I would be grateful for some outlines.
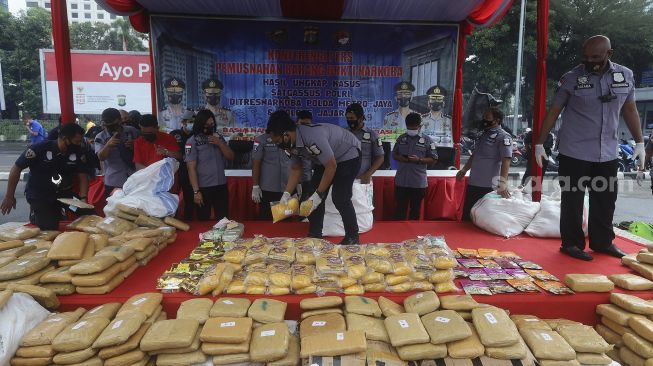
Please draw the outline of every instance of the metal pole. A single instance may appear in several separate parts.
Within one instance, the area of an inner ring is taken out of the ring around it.
[[[71,123],[75,123],[72,81],[72,74],[70,50],[70,44],[66,0],[53,0],[51,3],[52,28],[56,65],[62,124]]]
[[[525,11],[526,0],[521,0],[521,11],[520,16],[519,35],[518,44],[517,65],[517,69],[515,87],[515,100],[514,109],[513,130],[514,132],[518,131],[520,126],[519,115],[520,95],[521,89],[522,67],[523,41],[524,33]]]

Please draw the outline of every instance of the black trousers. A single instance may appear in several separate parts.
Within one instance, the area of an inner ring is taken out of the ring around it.
[[[121,187],[109,186],[105,185],[104,187],[105,189],[104,193],[105,199],[109,197],[115,188],[119,188]]]
[[[357,237],[359,228],[357,222],[356,213],[352,201],[352,186],[361,165],[360,153],[359,157],[338,163],[332,184],[332,197],[334,205],[340,214],[342,219],[345,232],[345,237]],[[322,202],[311,214],[308,218],[310,223],[309,228],[309,236],[322,236],[322,231],[325,212],[325,202]],[[312,195],[318,186],[324,173],[324,167],[321,165],[314,166],[314,171],[311,182],[311,191],[308,196]]]
[[[220,220],[224,217],[228,217],[228,193],[227,184],[220,185],[209,187],[199,188],[203,198],[203,206],[197,206],[197,214],[199,220],[206,221],[211,218],[211,210],[214,209],[216,220]]]
[[[36,225],[42,230],[59,230],[59,222],[64,218],[64,214],[68,211],[74,212],[74,214],[78,216],[87,215],[95,215],[96,213],[94,209],[86,209],[76,208],[72,211],[69,206],[57,201],[45,200],[29,200],[30,208],[30,223]],[[60,192],[57,196],[57,198],[73,198],[73,193],[69,191],[65,192]]]
[[[184,212],[183,216],[184,220],[193,220],[195,215],[195,211],[196,207],[194,203],[194,194],[192,186],[188,177],[188,173],[186,169],[182,169],[180,168],[178,176],[179,177],[180,187],[183,194],[183,202]]]
[[[487,194],[493,191],[493,188],[489,187],[482,187],[470,185],[468,184],[466,188],[466,192],[463,210],[462,221],[471,221],[471,210],[477,201]]]
[[[283,194],[283,192],[262,191],[262,196],[260,206],[259,218],[263,220],[272,220],[272,216],[270,203],[280,200]]]
[[[407,211],[410,204],[409,219],[412,220],[419,220],[420,216],[420,211],[423,199],[424,199],[426,188],[415,188],[395,186],[395,199],[397,203],[395,214],[395,220],[406,220]]]
[[[532,170],[531,161],[529,158],[526,162],[526,169],[521,181],[521,185],[524,186],[529,178],[532,177]],[[545,159],[542,163],[542,174],[544,175],[546,172],[548,167],[549,161]]]
[[[596,250],[604,249],[611,245],[615,236],[612,224],[616,201],[618,193],[618,185],[617,176],[618,164],[617,160],[597,163],[577,159],[559,154],[559,177],[562,190],[561,201],[560,230],[563,248],[575,246],[581,249],[585,249],[585,237],[582,229],[585,192],[589,190],[589,213],[588,222],[589,244],[590,248]]]

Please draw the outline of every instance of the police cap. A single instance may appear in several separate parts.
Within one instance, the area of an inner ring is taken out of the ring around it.
[[[205,80],[202,84],[202,89],[207,92],[217,91],[218,90],[222,90],[224,87],[222,82],[214,78],[212,78]]]
[[[185,85],[184,81],[180,79],[175,77],[167,78],[164,82],[164,88],[169,90],[172,91],[181,92],[184,88],[185,90]]]
[[[443,98],[447,96],[446,90],[442,87],[438,85],[434,85],[427,90],[426,94],[428,97],[435,98],[439,97]]]
[[[397,92],[413,92],[416,90],[413,84],[407,81],[401,81],[395,85],[394,91]]]

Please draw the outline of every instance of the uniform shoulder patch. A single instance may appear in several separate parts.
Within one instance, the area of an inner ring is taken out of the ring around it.
[[[36,155],[35,151],[31,149],[27,149],[25,152],[25,157],[28,159],[32,159],[36,157]]]
[[[187,143],[185,146],[185,152],[186,154],[190,153],[192,149],[192,145]]]
[[[313,144],[309,146],[308,149],[311,154],[316,155],[316,156],[321,154],[321,150],[319,148],[316,144]]]
[[[436,143],[432,142],[430,145],[430,147],[432,150],[436,150],[436,147],[437,149]]]
[[[383,141],[379,138],[378,140],[377,138],[377,143],[379,147],[382,147],[383,145]]]
[[[512,144],[512,139],[510,138],[504,138],[504,145],[507,146],[511,146]]]
[[[363,139],[365,140],[369,140],[371,138],[371,134],[369,132],[365,132],[363,135]]]

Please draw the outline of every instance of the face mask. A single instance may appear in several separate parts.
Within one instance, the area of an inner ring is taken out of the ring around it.
[[[440,111],[443,107],[443,102],[432,102],[428,104],[430,105],[429,106],[432,111]]]
[[[186,131],[192,131],[193,129],[194,123],[187,123],[186,127],[185,128]]]
[[[282,138],[282,141],[278,144],[276,145],[280,148],[284,150],[290,150],[293,148],[293,144],[292,143],[289,135],[285,134],[284,134]],[[288,140],[286,141],[285,137],[286,138],[287,136]]]
[[[358,120],[349,120],[348,118],[347,123],[348,125],[351,130],[353,130],[357,128],[359,124]]]
[[[217,95],[209,95],[207,98],[207,103],[210,105],[216,105],[219,103],[220,97]]]
[[[484,129],[486,129],[492,127],[494,125],[494,121],[490,120],[488,120],[482,119],[480,122],[481,127]]]
[[[607,59],[602,60],[604,61],[594,62],[588,61],[584,61],[582,62],[587,72],[600,72],[607,60]]]
[[[66,145],[66,151],[72,153],[76,153],[80,151],[81,147],[81,146],[68,141],[68,142]]]
[[[402,97],[398,98],[399,107],[408,107],[410,103],[411,98],[409,97]]]
[[[114,133],[119,132],[122,130],[122,126],[119,124],[112,124],[114,125],[110,125],[106,126],[107,132],[108,132],[113,135]]]
[[[209,135],[213,134],[214,130],[215,130],[215,126],[213,125],[206,125],[203,131],[203,132],[205,135]]]
[[[408,129],[406,132],[407,135],[413,137],[413,136],[417,136],[419,132],[419,129],[414,130]]]
[[[171,94],[169,95],[168,96],[168,102],[171,104],[180,104],[182,100],[182,94]]]
[[[156,133],[142,133],[141,135],[146,141],[150,142],[154,142],[156,139]]]

